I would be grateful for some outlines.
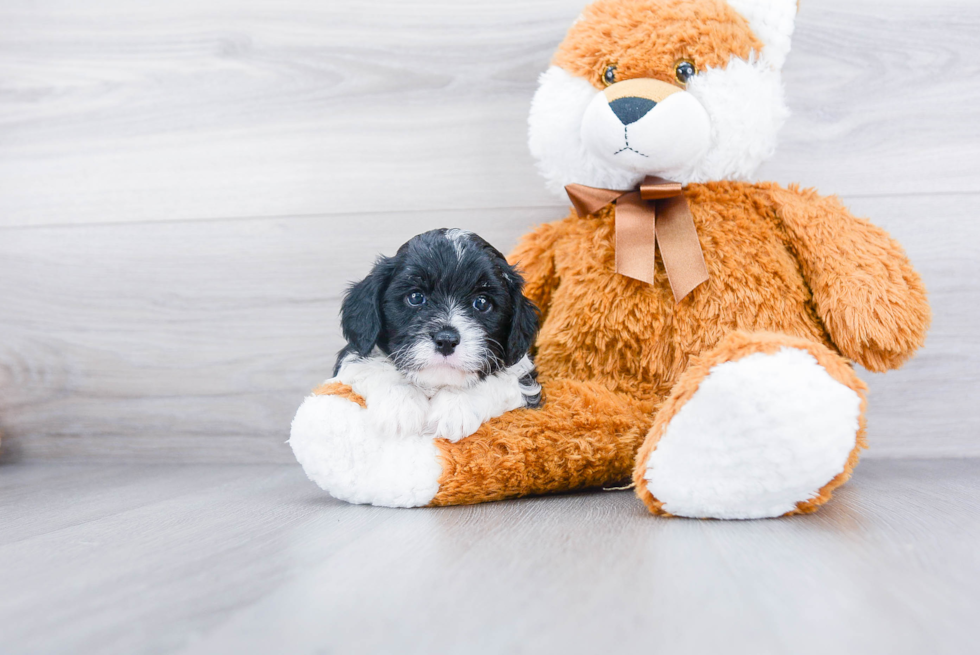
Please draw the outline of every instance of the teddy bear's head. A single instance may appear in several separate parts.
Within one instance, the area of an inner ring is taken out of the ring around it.
[[[784,101],[780,70],[789,52],[798,0],[599,0],[585,9],[560,46],[549,69],[541,77],[529,117],[529,146],[550,189],[560,195],[565,184],[576,183],[597,187],[624,189],[633,187],[648,174],[686,183],[749,178],[775,148],[776,135],[789,113]]]

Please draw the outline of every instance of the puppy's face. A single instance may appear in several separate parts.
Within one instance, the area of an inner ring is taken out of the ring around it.
[[[508,265],[503,255],[478,236],[459,230],[440,229],[419,235],[401,247],[393,258],[381,258],[367,279],[351,287],[342,308],[342,325],[349,344],[346,350],[365,357],[376,345],[415,383],[425,387],[466,386],[504,367],[513,365],[526,354],[537,331],[537,310],[522,294],[523,280],[517,271]]]

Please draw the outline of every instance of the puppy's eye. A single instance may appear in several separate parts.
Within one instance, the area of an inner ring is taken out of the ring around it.
[[[474,300],[473,305],[474,309],[482,313],[490,311],[492,308],[492,304],[486,296],[479,296]]]
[[[680,84],[686,86],[691,79],[697,75],[698,71],[694,61],[687,59],[681,59],[675,65],[675,77]]]
[[[616,74],[617,66],[614,64],[609,64],[605,69],[602,78],[603,83],[607,86],[613,85],[616,81]]]
[[[426,299],[424,295],[420,292],[413,292],[406,296],[406,302],[411,306],[416,307],[420,307],[426,303]]]

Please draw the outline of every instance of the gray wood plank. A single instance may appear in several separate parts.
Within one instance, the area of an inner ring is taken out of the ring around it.
[[[974,217],[980,197],[973,195],[949,195],[938,198],[911,195],[906,197],[845,199],[855,214],[870,217],[900,241],[926,283],[933,312],[933,323],[924,349],[901,370],[877,375],[859,369],[859,374],[870,384],[868,432],[871,446],[868,456],[980,456],[980,344],[976,330],[980,317],[980,228]]]
[[[893,460],[868,462],[818,515],[752,522],[667,520],[650,517],[630,492],[593,493],[433,510],[395,510],[350,506],[322,496],[296,466],[0,466],[0,482],[31,491],[14,502],[0,502],[0,526],[17,534],[0,545],[0,638],[6,651],[22,653],[307,653],[340,652],[472,653],[605,652],[724,653],[965,654],[975,651],[974,618],[980,607],[980,563],[974,547],[980,537],[980,460]]]
[[[0,508],[0,525],[13,527],[18,536],[0,547],[18,573],[4,576],[2,587],[20,592],[0,599],[0,634],[5,652],[136,653],[169,652],[220,618],[262,597],[295,572],[292,568],[298,561],[314,561],[362,537],[385,519],[384,514],[326,501],[295,467],[40,467],[20,465],[1,469],[37,495],[20,506]],[[50,469],[58,470],[65,488],[53,493],[40,485],[51,484]],[[325,538],[305,544],[303,534],[312,531]],[[32,484],[31,478],[38,473],[42,484]]]
[[[980,109],[976,100],[980,92],[980,66],[972,55],[962,56],[980,47],[974,36],[980,29],[980,5],[970,0],[944,0],[940,2],[865,0],[801,1],[793,47],[784,72],[787,99],[793,114],[782,134],[781,143],[773,159],[760,169],[760,179],[794,182],[850,197],[976,191],[980,188]]]
[[[8,230],[0,241],[0,296],[5,310],[0,315],[0,432],[5,433],[3,457],[73,460],[287,462],[292,456],[284,443],[293,411],[311,388],[329,376],[341,341],[338,314],[340,298],[349,281],[364,277],[377,253],[390,253],[417,232],[446,225],[474,229],[506,251],[529,225],[555,217],[550,210],[431,212],[212,222],[161,223]]]
[[[337,315],[340,296],[348,281],[364,276],[377,252],[390,252],[416,232],[445,225],[474,229],[506,251],[532,224],[561,217],[557,210],[530,209],[368,214],[279,219],[7,229],[0,242],[0,430],[7,435],[2,452],[6,459],[61,461],[284,462],[293,461],[285,441],[291,416],[307,391],[329,375],[336,351],[342,346]],[[904,242],[930,288],[936,319],[926,348],[905,370],[871,377],[870,456],[980,455],[980,409],[976,406],[980,345],[973,335],[980,318],[980,260],[977,256],[980,226],[974,219],[977,195],[897,198],[860,198],[851,203],[857,213],[873,216]]]
[[[363,0],[356,3],[287,1],[130,3],[117,0],[76,3],[12,0],[0,5],[0,226],[303,215],[375,211],[558,206],[537,177],[525,145],[525,121],[536,78],[584,2],[580,0],[536,2],[469,0],[464,2]],[[787,91],[795,115],[786,127],[781,150],[760,176],[785,182],[796,180],[850,196],[980,190],[980,4],[963,0],[913,1],[829,0],[802,4],[795,49],[786,69]]]

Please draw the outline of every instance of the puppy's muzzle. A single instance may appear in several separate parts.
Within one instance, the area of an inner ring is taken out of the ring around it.
[[[453,353],[460,342],[460,334],[455,327],[447,326],[440,329],[432,336],[437,352],[447,357]]]
[[[667,97],[683,90],[672,84],[648,78],[638,78],[617,83],[608,87],[604,92],[607,101],[611,109],[623,125],[629,125],[638,121],[645,116]]]

